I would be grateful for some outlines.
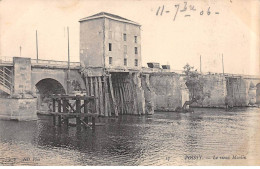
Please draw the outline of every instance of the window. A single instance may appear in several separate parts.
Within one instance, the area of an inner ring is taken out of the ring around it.
[[[137,36],[134,36],[134,42],[137,43]]]
[[[124,65],[127,66],[127,60],[128,59],[124,58]]]
[[[112,51],[112,43],[109,43],[109,51]]]
[[[112,65],[112,57],[109,57],[109,64]]]
[[[135,59],[135,66],[138,66],[138,59]]]
[[[135,54],[138,54],[138,49],[139,48],[135,47]]]
[[[128,40],[127,39],[125,32],[123,35],[124,41]]]
[[[124,45],[124,54],[127,54],[127,47],[128,46]]]

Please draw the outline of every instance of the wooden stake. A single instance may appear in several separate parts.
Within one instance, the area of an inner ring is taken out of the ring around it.
[[[108,111],[108,104],[110,104],[109,100],[108,99],[109,95],[108,97],[108,89],[107,82],[107,78],[105,75],[103,81],[104,79],[104,96],[105,100],[104,111],[105,116],[109,116]]]
[[[84,113],[88,113],[88,103],[85,99],[84,102]],[[84,120],[85,123],[88,124],[88,117],[85,117]]]
[[[93,87],[93,80],[91,76],[90,79],[90,95],[93,96],[94,96]]]
[[[56,117],[57,116],[53,115],[53,124],[55,127],[56,123]]]
[[[132,98],[133,100],[131,93],[129,81],[129,74],[127,79],[126,86],[126,91],[128,99],[129,111],[130,114],[133,114],[133,102]]]
[[[122,114],[126,114],[125,108],[125,104],[124,100],[123,93],[121,86],[121,80],[119,76],[118,81],[118,83],[119,93],[121,101],[121,108]]]
[[[89,84],[88,77],[85,78],[86,82],[86,94],[89,95],[90,95],[89,86]]]
[[[98,84],[99,88],[98,86],[99,92],[99,101],[100,111],[100,115],[103,115],[108,116],[104,114],[104,108],[103,95],[102,80],[101,76],[99,77],[98,78]]]
[[[59,98],[58,103],[58,112],[61,113],[61,100]],[[58,126],[61,126],[61,115],[58,115]]]
[[[53,112],[56,112],[56,104],[55,106],[56,102],[55,99],[51,99],[53,100]]]
[[[98,99],[96,99],[95,103],[96,107],[95,105],[96,109],[96,113],[99,114],[100,114],[99,107],[99,100],[98,91],[98,86],[97,77],[94,77],[95,89],[95,97],[97,97]]]
[[[124,102],[125,113],[128,114],[129,114],[128,97],[127,99],[127,97],[125,87],[125,80],[122,75],[121,80],[121,88],[123,96]]]
[[[64,99],[62,100],[63,102],[63,113],[68,113],[68,100]],[[64,123],[67,127],[69,123],[69,119],[66,117],[64,117]]]
[[[118,116],[118,112],[115,99],[114,96],[114,91],[112,83],[111,73],[109,76],[109,80],[110,92],[112,100],[112,104],[114,112],[115,112],[115,116]]]
[[[95,127],[95,117],[92,117],[92,129],[96,128]]]
[[[76,113],[81,113],[81,100],[77,99],[76,102]],[[81,124],[80,118],[78,115],[76,118],[76,124],[77,128],[79,128]]]
[[[93,77],[90,77],[90,95],[93,96],[94,96],[93,82]],[[90,104],[91,108],[92,108],[96,107],[95,106],[95,102],[91,102],[91,106]],[[93,109],[91,109],[93,110],[95,109]],[[96,111],[97,110],[95,110],[95,111]],[[93,113],[94,112],[92,112],[92,113]]]
[[[135,86],[134,79],[135,77],[132,73],[130,77],[131,81],[131,88],[133,100],[134,101],[133,104],[134,102],[133,107],[133,114],[138,114],[137,101],[136,84]]]

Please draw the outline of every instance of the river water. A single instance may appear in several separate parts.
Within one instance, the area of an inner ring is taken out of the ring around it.
[[[0,165],[260,165],[260,109],[256,108],[245,108],[243,109],[237,109],[227,112],[222,109],[195,109],[195,113],[157,112],[153,115],[145,116],[132,116],[126,115],[115,118],[102,118],[98,121],[99,125],[93,130],[89,128],[80,131],[73,127],[66,128],[54,127],[52,124],[52,118],[48,116],[39,116],[37,121],[24,122],[10,121],[0,121]]]

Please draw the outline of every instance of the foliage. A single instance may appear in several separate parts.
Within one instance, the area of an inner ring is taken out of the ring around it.
[[[190,96],[190,100],[194,99],[199,100],[203,98],[203,81],[197,69],[195,71],[193,67],[188,64],[187,64],[182,68],[184,69],[183,71],[185,75],[185,77],[186,83],[185,83],[189,90]]]

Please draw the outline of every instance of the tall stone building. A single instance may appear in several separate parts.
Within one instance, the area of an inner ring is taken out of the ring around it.
[[[100,69],[104,68],[107,70],[114,71],[112,70],[122,71],[141,70],[141,42],[140,29],[141,25],[137,23],[122,17],[113,14],[102,12],[97,14],[87,17],[80,19],[80,58],[82,66],[89,68],[100,68]]]

